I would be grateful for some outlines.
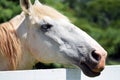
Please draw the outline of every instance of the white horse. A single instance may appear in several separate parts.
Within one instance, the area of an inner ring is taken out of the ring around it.
[[[35,2],[33,6],[30,1],[31,0],[20,0],[20,4],[23,11],[20,15],[18,15],[12,19],[8,22],[6,22],[0,25],[0,70],[13,70],[18,69],[16,70],[27,69],[31,69],[34,64],[39,61],[45,63],[60,63],[66,65],[73,65],[78,67],[82,69],[82,70],[86,75],[91,77],[98,76],[103,69],[104,69],[107,52],[93,39],[86,33],[71,23],[68,18],[58,12],[54,9],[48,6],[42,4],[37,0]]]

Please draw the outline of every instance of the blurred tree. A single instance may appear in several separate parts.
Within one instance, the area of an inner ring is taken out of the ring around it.
[[[19,12],[20,14],[20,9],[21,11],[19,4],[18,6],[17,1],[17,0],[16,1],[16,2],[14,1],[15,2],[11,1],[5,0],[0,0],[0,23],[3,22],[7,21],[8,20],[12,17],[18,14]]]

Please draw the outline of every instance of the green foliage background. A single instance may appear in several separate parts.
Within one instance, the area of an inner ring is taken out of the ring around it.
[[[107,64],[120,64],[120,28],[120,0],[40,0],[41,3],[49,5],[53,7],[68,17],[72,22],[73,23],[85,31],[95,39],[108,51],[108,55]],[[19,0],[0,0],[0,23],[10,20],[13,17],[21,12],[21,9],[19,4]],[[34,0],[31,1],[34,2]],[[60,67],[62,66],[60,65],[59,65]]]

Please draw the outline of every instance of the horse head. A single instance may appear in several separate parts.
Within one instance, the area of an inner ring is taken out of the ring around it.
[[[104,69],[105,65],[106,55],[107,57],[107,52],[92,38],[85,32],[80,29],[69,21],[69,19],[54,9],[48,6],[42,4],[37,0],[35,2],[32,6],[32,2],[31,4],[30,0],[20,0],[20,3],[25,16],[24,26],[26,30],[26,33],[23,35],[26,42],[25,42],[30,51],[36,58],[38,60],[44,63],[57,63],[74,65],[82,69],[83,72],[88,76],[92,77],[100,75],[100,72]]]

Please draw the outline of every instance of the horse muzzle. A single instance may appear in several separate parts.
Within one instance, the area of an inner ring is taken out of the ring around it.
[[[88,55],[85,59],[86,60],[80,61],[80,64],[79,65],[82,70],[84,74],[90,77],[92,77],[99,76],[101,72],[104,68],[105,67],[105,63],[107,55],[106,51],[99,51],[95,50],[97,51],[94,50],[89,54]]]

